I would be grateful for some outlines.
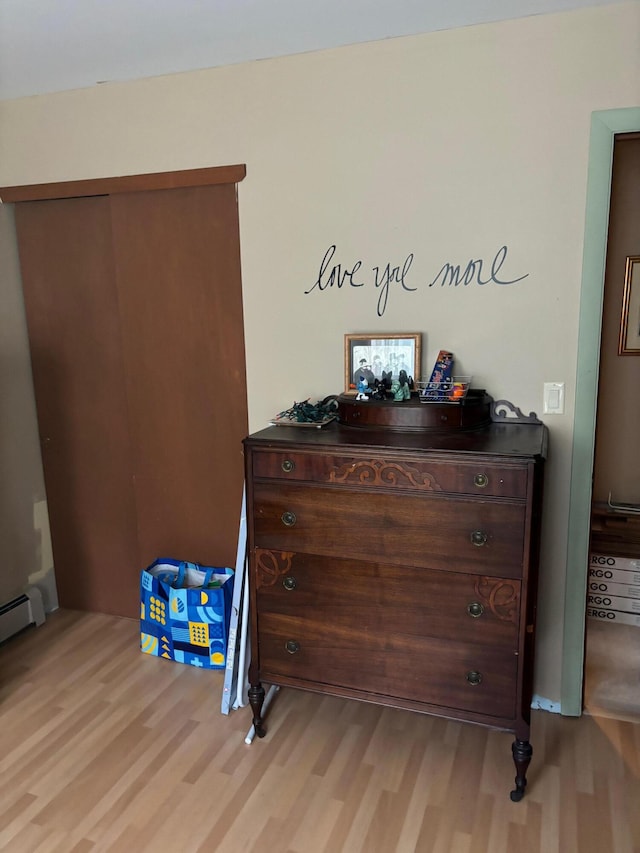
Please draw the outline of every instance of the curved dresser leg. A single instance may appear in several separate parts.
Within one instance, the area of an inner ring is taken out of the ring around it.
[[[526,774],[533,752],[531,745],[528,740],[520,740],[516,738],[512,745],[512,754],[516,769],[516,775],[515,780],[516,788],[510,793],[510,797],[513,802],[519,802],[524,796],[527,782],[526,778]]]
[[[250,686],[248,693],[249,702],[253,713],[253,725],[255,730],[255,734],[260,738],[265,737],[266,731],[263,726],[262,717],[262,708],[265,696],[265,691],[261,683]]]

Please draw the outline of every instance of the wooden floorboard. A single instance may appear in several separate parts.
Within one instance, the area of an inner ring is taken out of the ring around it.
[[[135,620],[58,610],[39,628],[30,630],[0,646],[0,849],[6,853],[147,853],[239,853],[243,850],[270,853],[640,853],[640,722],[588,715],[575,719],[535,710],[532,725],[533,755],[526,798],[516,805],[508,798],[514,775],[510,735],[443,719],[289,689],[281,689],[270,708],[267,737],[248,746],[243,741],[251,721],[248,707],[225,716],[220,713],[222,675],[142,655],[138,646],[138,625]]]

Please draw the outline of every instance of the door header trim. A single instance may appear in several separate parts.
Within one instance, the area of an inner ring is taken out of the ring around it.
[[[72,181],[25,185],[0,188],[0,201],[7,203],[105,195],[127,192],[161,190],[241,182],[246,175],[246,164],[233,165],[167,172],[89,179]]]

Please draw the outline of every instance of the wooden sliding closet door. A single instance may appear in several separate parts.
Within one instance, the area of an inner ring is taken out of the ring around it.
[[[135,569],[139,564],[133,486],[131,478],[131,448],[111,233],[109,197],[88,198],[31,202],[16,206],[16,221],[36,399],[59,602],[67,608],[133,615],[137,584]]]
[[[247,431],[244,341],[236,187],[230,183],[134,191],[42,201],[25,201],[16,205],[16,218],[57,582],[61,606],[135,617],[139,614],[139,571],[157,557],[171,557],[222,566],[235,566],[243,483],[242,441]]]
[[[243,480],[242,440],[247,432],[244,337],[235,185],[219,185],[112,196],[111,203],[126,382],[133,439],[133,477],[141,558],[144,564],[157,556],[170,556],[219,565],[235,566]]]

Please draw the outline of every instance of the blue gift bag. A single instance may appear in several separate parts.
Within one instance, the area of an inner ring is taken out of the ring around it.
[[[228,637],[233,592],[234,572],[229,568],[210,568],[191,563],[167,559],[159,559],[141,572],[140,643],[142,652],[193,666],[212,669],[225,669]]]

